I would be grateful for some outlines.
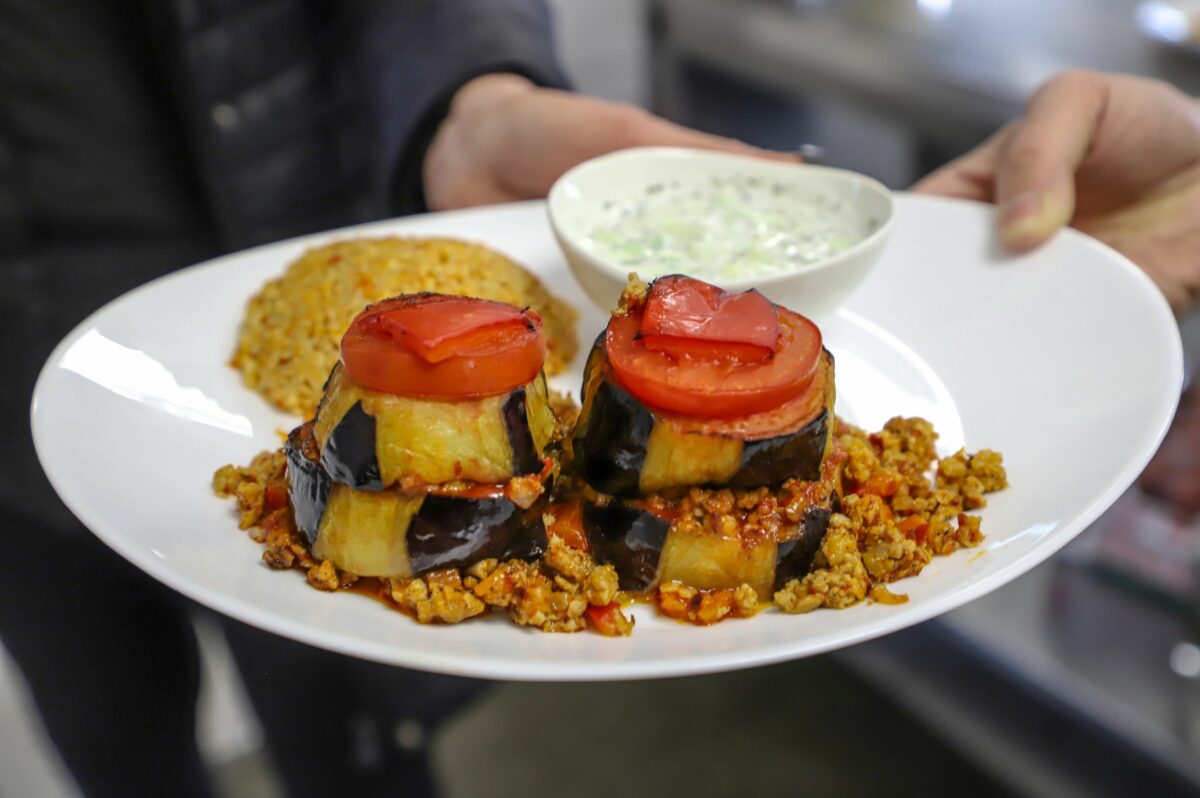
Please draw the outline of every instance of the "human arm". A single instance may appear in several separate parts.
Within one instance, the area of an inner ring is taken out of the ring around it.
[[[1012,251],[1026,251],[1045,241],[1066,223],[1109,244],[1143,268],[1179,313],[1193,307],[1200,298],[1200,105],[1166,83],[1132,76],[1071,71],[1050,80],[1029,101],[1025,114],[970,152],[926,177],[913,188],[921,192],[997,203],[999,237]]]
[[[428,151],[424,166],[425,195],[430,209],[444,209],[543,197],[560,174],[584,160],[622,148],[643,145],[694,147],[785,159],[793,156],[767,152],[740,142],[682,127],[630,104],[609,102],[569,92],[540,87],[519,75],[493,74],[474,79],[459,90]]]
[[[772,154],[729,139],[700,133],[671,123],[630,104],[609,102],[565,91],[569,83],[556,62],[550,16],[541,0],[390,0],[353,0],[353,25],[364,41],[358,67],[373,98],[373,117],[383,149],[391,209],[398,214],[542,197],[559,175],[582,160],[625,147],[643,145],[690,146],[794,159],[791,155]]]

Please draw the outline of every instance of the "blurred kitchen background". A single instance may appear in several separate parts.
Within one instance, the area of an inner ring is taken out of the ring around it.
[[[935,621],[834,655],[731,675],[618,685],[500,685],[430,742],[408,733],[408,744],[432,744],[448,795],[793,795],[1163,796],[1200,794],[1200,523],[1183,507],[1136,487],[1061,555],[996,593]],[[1160,76],[1192,94],[1200,94],[1200,47],[1193,46],[1188,3],[1107,0],[556,0],[562,59],[584,93],[641,104],[680,122],[780,150],[818,144],[828,164],[861,170],[897,189],[972,145],[1016,115],[1032,89],[1059,70],[1080,67]],[[204,748],[228,797],[280,794],[259,745],[259,734],[214,625],[202,617],[206,677],[201,722]],[[0,796],[71,796],[76,793],[30,714],[14,666],[0,658]],[[1200,405],[1188,398],[1162,454],[1168,468],[1185,469],[1200,457]],[[1200,355],[1200,323],[1190,318],[1183,325],[1190,363]],[[586,735],[563,734],[564,718],[589,716]]]

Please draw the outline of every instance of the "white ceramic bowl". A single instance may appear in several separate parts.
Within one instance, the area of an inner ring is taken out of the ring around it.
[[[658,183],[679,184],[683,189],[708,187],[712,179],[742,176],[784,186],[786,202],[837,204],[843,213],[853,215],[850,226],[862,230],[862,238],[852,246],[812,265],[762,276],[711,280],[731,292],[756,288],[773,301],[815,319],[828,318],[860,284],[879,258],[892,226],[894,201],[888,189],[873,179],[846,170],[765,160],[751,157],[684,148],[648,147],[624,150],[587,161],[564,174],[551,189],[547,202],[551,227],[573,273],[591,299],[603,310],[614,308],[631,268],[604,257],[590,238],[593,230],[606,219],[605,208],[628,200]]]

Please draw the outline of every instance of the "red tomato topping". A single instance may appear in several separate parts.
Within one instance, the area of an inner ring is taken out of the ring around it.
[[[341,359],[351,379],[372,390],[417,397],[467,398],[500,394],[531,381],[543,367],[546,351],[541,318],[531,311],[496,302],[456,296],[425,293],[392,298],[371,305],[356,317],[341,342]]]
[[[370,330],[376,335],[388,337],[428,362],[437,363],[453,356],[494,348],[497,340],[504,336],[518,335],[533,326],[530,320],[518,307],[502,303],[447,295],[424,295],[420,302],[412,302],[408,296],[385,301],[371,307],[379,309],[362,321],[363,330]]]
[[[641,341],[646,348],[665,354],[675,359],[688,358],[694,359],[719,360],[736,363],[757,363],[767,360],[773,353],[772,349],[748,344],[731,342],[719,342],[670,336],[643,335]]]
[[[755,290],[732,294],[708,283],[681,275],[672,275],[655,280],[646,300],[639,332],[647,348],[677,357],[733,360],[739,362],[760,362],[772,357],[778,345],[780,330],[776,306]]]
[[[773,358],[759,363],[741,363],[731,359],[676,358],[647,347],[638,335],[642,318],[636,313],[612,318],[605,334],[605,346],[614,375],[623,387],[643,402],[661,409],[698,418],[737,418],[773,409],[801,395],[810,384],[819,364],[822,342],[820,331],[809,319],[778,307],[779,338]]]

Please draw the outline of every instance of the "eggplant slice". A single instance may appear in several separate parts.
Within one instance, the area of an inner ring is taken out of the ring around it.
[[[433,485],[457,480],[500,485],[515,476],[537,474],[543,469],[545,452],[556,432],[556,422],[550,409],[544,375],[505,395],[454,401],[423,400],[370,391],[351,381],[339,363],[332,372],[313,428],[324,468],[335,481],[362,490],[384,490],[405,479]]]
[[[407,539],[408,554],[414,574],[450,567],[466,567],[483,559],[493,558],[503,561],[513,559],[534,561],[546,551],[548,543],[542,515],[548,499],[548,491],[528,510],[523,510],[507,498],[479,499],[465,499],[434,495],[427,496],[408,528]]]
[[[537,560],[546,550],[547,540],[542,515],[549,498],[549,489],[526,511],[505,497],[467,498],[435,494],[408,496],[397,490],[363,491],[334,481],[321,465],[312,421],[292,431],[285,446],[288,463],[289,496],[296,525],[311,545],[315,558],[332,560],[337,567],[360,576],[407,577],[442,568],[468,566],[484,558]]]
[[[644,591],[656,583],[660,556],[670,527],[669,522],[645,510],[616,499],[606,503],[584,502],[581,509],[584,529],[590,550],[599,563],[613,565],[617,571],[621,590]]]
[[[607,495],[630,498],[695,486],[750,488],[777,485],[788,479],[817,480],[830,437],[834,389],[832,354],[824,350],[820,366],[826,387],[822,405],[781,434],[764,437],[705,431],[702,423],[648,407],[621,386],[612,373],[602,346],[595,346],[585,368],[582,408],[573,441],[575,472],[595,490]],[[745,429],[770,428],[768,413],[736,422]]]
[[[312,421],[296,428],[289,434],[285,447],[289,496],[295,524],[311,546],[316,539],[319,525],[329,496],[331,479],[320,464],[320,450],[314,435]]]
[[[547,538],[541,514],[546,504],[545,495],[528,510],[523,510],[505,497],[473,499],[440,495],[408,496],[395,490],[375,492],[354,490],[348,486],[334,484],[313,549],[314,556],[332,561],[338,568],[362,576],[404,578],[439,569],[468,566],[485,558],[535,560],[547,550]]]
[[[617,499],[583,503],[583,524],[590,548],[599,563],[614,565],[623,590],[645,592],[664,582],[675,581],[700,589],[731,589],[748,583],[764,601],[790,580],[808,573],[825,534],[832,514],[839,504],[837,491],[831,485],[819,502],[808,507],[801,520],[783,540],[687,533],[673,527],[671,523],[634,502]]]

